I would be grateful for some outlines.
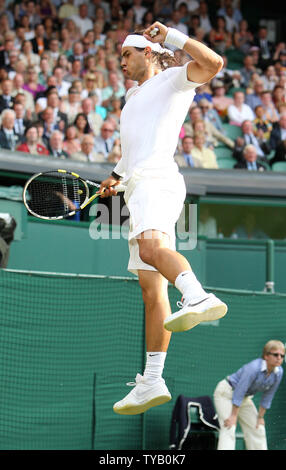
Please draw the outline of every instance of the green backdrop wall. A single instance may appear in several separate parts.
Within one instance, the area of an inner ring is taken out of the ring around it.
[[[86,223],[76,224],[72,222],[48,222],[30,218],[27,223],[25,235],[20,241],[16,240],[12,243],[8,268],[39,271],[107,275],[127,276],[134,277],[127,270],[128,256],[127,230],[122,229],[121,234],[117,226],[110,227],[102,226],[101,238],[97,240],[91,238],[89,231],[90,225]],[[259,240],[233,240],[225,239],[213,240],[199,239],[194,250],[179,250],[186,244],[184,240],[177,240],[177,249],[186,256],[201,282],[206,285],[238,289],[255,290],[259,291],[264,289],[266,278],[266,242]],[[274,267],[275,291],[286,293],[285,271],[286,255],[286,241],[275,241]]]
[[[172,409],[179,394],[191,397],[212,395],[217,382],[247,362],[259,356],[265,342],[276,337],[285,343],[285,328],[286,296],[282,294],[267,294],[216,289],[217,294],[229,305],[229,312],[223,320],[200,325],[188,332],[173,334],[166,362],[164,376],[173,397],[172,401],[138,416],[119,416],[113,412],[112,405],[130,390],[125,383],[134,379],[137,372],[142,372],[145,360],[144,335],[144,318],[141,294],[137,281],[131,279],[81,275],[54,275],[12,272],[1,270],[0,275],[0,372],[1,394],[0,446],[1,450],[18,449],[62,450],[97,449],[167,449],[169,444],[169,432]],[[276,395],[271,409],[266,415],[269,449],[285,449],[286,388],[284,379]],[[173,309],[179,297],[176,289],[170,286],[170,298]]]

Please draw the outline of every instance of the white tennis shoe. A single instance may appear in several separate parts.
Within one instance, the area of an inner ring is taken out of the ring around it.
[[[138,373],[136,376],[136,382],[130,382],[126,385],[134,386],[133,390],[123,399],[114,404],[113,408],[114,412],[123,415],[134,415],[143,413],[149,409],[149,408],[163,404],[167,402],[172,398],[163,378],[158,379],[154,384],[149,384],[144,381],[144,377]]]
[[[228,308],[226,304],[224,303],[213,294],[209,294],[207,297],[198,302],[192,303],[190,299],[183,299],[183,301],[176,304],[182,308],[180,310],[168,316],[164,322],[164,327],[169,331],[176,332],[180,332],[188,330],[203,322],[213,321],[222,318],[227,312]]]

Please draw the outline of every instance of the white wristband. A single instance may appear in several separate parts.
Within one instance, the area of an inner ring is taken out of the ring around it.
[[[180,31],[174,28],[168,28],[168,30],[164,43],[174,46],[182,50],[185,44],[189,37]]]

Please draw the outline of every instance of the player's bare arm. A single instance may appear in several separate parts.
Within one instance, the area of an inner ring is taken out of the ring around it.
[[[186,37],[186,40],[183,45],[182,49],[191,56],[193,60],[189,62],[187,70],[189,80],[198,83],[204,83],[212,79],[223,67],[223,60],[221,56],[202,43],[194,39]],[[150,27],[146,29],[144,35],[149,41],[163,43],[168,39],[169,28],[159,22],[155,22]],[[156,35],[152,35],[154,28],[158,28],[158,32]],[[184,35],[178,31],[174,32],[183,38]]]

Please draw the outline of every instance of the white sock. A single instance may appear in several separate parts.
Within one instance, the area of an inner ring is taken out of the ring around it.
[[[163,370],[167,352],[147,352],[146,355],[146,363],[144,373],[143,375],[147,382],[148,383],[152,383],[156,381],[162,377]]]
[[[175,281],[175,285],[177,289],[181,292],[184,298],[195,300],[200,300],[204,298],[208,295],[204,290],[200,283],[197,279],[193,271],[184,271],[178,275]]]

